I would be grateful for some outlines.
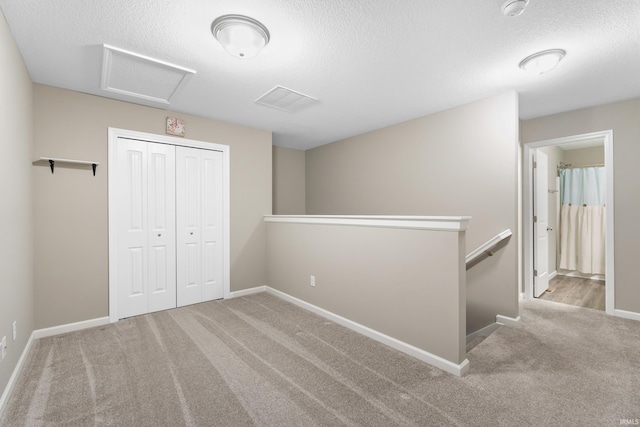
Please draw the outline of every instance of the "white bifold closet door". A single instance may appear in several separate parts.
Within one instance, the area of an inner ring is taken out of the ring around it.
[[[222,202],[223,178],[222,152],[184,147],[176,147],[176,213],[177,235],[177,307],[215,299],[223,298],[223,206]]]
[[[117,226],[117,249],[118,317],[122,318],[176,307],[176,285],[175,174],[175,146],[119,138],[117,145],[116,191],[118,195]]]

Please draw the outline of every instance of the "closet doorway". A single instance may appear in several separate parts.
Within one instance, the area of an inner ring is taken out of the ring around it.
[[[229,293],[229,146],[198,141],[110,128],[108,142],[109,164],[109,317],[112,322],[122,318],[227,297]]]
[[[525,283],[525,298],[538,297],[549,300],[604,310],[609,314],[614,314],[613,235],[613,135],[611,130],[525,144],[524,151],[524,210],[523,214],[525,253],[524,261]],[[549,221],[542,230],[537,222],[539,209],[544,209]],[[544,180],[540,180],[538,174],[546,169]],[[537,167],[541,161],[545,164],[541,168]]]

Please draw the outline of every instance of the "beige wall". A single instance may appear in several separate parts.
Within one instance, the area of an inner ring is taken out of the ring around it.
[[[467,334],[495,322],[495,315],[517,316],[518,309],[517,280],[517,170],[518,104],[517,93],[511,92],[505,94],[309,150],[306,156],[306,183],[307,214],[381,214],[404,215],[469,215],[473,217],[467,231],[467,253],[509,227],[515,233],[509,244],[494,255],[467,271]]]
[[[0,397],[4,390],[33,329],[33,272],[32,193],[32,129],[33,123],[32,84],[19,52],[4,17],[0,11],[0,114],[3,124],[0,134],[0,149],[3,159],[0,169],[0,338],[6,336],[8,341],[6,357],[0,363]],[[12,321],[17,321],[17,341],[12,340]]]
[[[526,143],[612,129],[613,133],[614,198],[615,248],[615,308],[640,314],[640,289],[635,266],[638,243],[640,239],[640,228],[637,224],[637,219],[640,215],[640,176],[638,165],[640,154],[640,98],[558,114],[521,122],[521,142]]]
[[[305,151],[275,146],[273,146],[273,213],[277,215],[304,215],[306,210],[305,205]]]
[[[582,167],[592,165],[604,164],[604,146],[597,147],[593,147],[571,150],[564,150],[564,161],[571,164],[574,167]]]
[[[166,116],[171,115],[186,119],[187,138],[230,145],[231,167],[231,291],[265,285],[266,273],[266,231],[262,220],[263,214],[270,214],[272,201],[271,188],[272,158],[271,133],[230,124],[41,85],[35,85],[35,155],[99,161],[96,178],[86,169],[58,168],[53,176],[46,165],[33,167],[35,198],[35,317],[36,329],[101,317],[108,315],[108,253],[107,128],[113,127],[164,135]]]
[[[464,277],[464,232],[375,228],[358,226],[275,223],[268,223],[268,283],[273,288],[382,333],[441,357],[458,365],[466,358],[465,340]],[[316,275],[316,287],[310,287],[310,275]]]

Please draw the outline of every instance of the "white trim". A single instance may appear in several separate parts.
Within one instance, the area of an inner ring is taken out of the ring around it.
[[[467,334],[466,341],[467,345],[469,343],[478,337],[482,336],[483,337],[487,337],[500,328],[501,324],[496,322],[468,335]]]
[[[469,362],[467,358],[461,364],[456,364],[443,358],[389,336],[357,323],[326,310],[299,299],[267,286],[266,288],[267,292],[278,297],[348,328],[363,335],[434,366],[445,371],[457,376],[462,376],[469,370]]]
[[[606,205],[605,209],[606,215],[606,252],[605,279],[606,283],[605,292],[605,301],[607,314],[611,314],[615,312],[614,269],[614,240],[615,236],[614,231],[614,167],[613,144],[613,132],[611,129],[605,138],[604,156],[605,160],[605,168],[607,183]]]
[[[32,332],[18,362],[0,399],[0,420],[6,404],[16,384],[17,378],[21,371],[27,356],[34,340],[86,329],[94,327],[106,325],[110,323],[110,318],[107,316],[103,317],[77,322],[41,329],[35,330]]]
[[[171,145],[205,149],[223,152],[223,200],[224,204],[223,211],[223,220],[224,224],[223,231],[224,248],[223,273],[223,298],[228,298],[230,294],[230,160],[230,147],[226,145],[165,135],[160,135],[109,127],[108,132],[108,198],[109,222],[109,320],[114,323],[118,320],[117,301],[117,287],[114,282],[117,275],[115,264],[111,260],[116,260],[116,235],[110,231],[116,229],[115,218],[116,218],[117,200],[111,189],[115,187],[115,173],[114,169],[116,152],[115,143],[119,137],[131,139]]]
[[[116,233],[111,231],[116,229],[117,198],[112,190],[116,187],[117,182],[113,168],[116,162],[117,152],[115,145],[117,138],[118,131],[110,128],[108,130],[108,197],[108,251],[109,255],[108,268],[109,313],[110,321],[115,323],[118,319],[117,298],[117,287],[114,280],[117,276],[117,270],[115,261],[117,258],[117,242]]]
[[[15,367],[3,392],[0,398],[0,418],[1,420],[7,403],[12,393],[17,382],[17,379],[23,368],[28,354],[31,348],[31,346],[35,338],[33,332],[29,338]]]
[[[523,203],[524,207],[523,216],[524,268],[525,299],[533,299],[533,250],[532,194],[533,188],[532,176],[533,170],[531,161],[534,149],[542,147],[559,145],[589,139],[601,138],[604,142],[604,154],[606,174],[606,250],[605,272],[606,284],[605,292],[606,304],[606,314],[615,315],[614,234],[614,181],[613,130],[603,131],[546,140],[533,142],[524,144],[523,160],[525,164],[523,170]]]
[[[108,131],[110,139],[119,137],[149,142],[162,143],[170,145],[197,148],[205,149],[215,151],[220,151],[224,153],[229,152],[229,146],[227,145],[205,141],[195,140],[174,136],[148,133],[124,129],[108,127]]]
[[[448,231],[465,231],[471,216],[453,216],[449,217],[441,216],[379,216],[373,215],[367,216],[345,215],[264,215],[264,221],[268,222],[308,224],[327,225],[341,225],[375,227],[419,229],[427,230]]]
[[[551,272],[548,277],[549,277],[549,280],[551,280],[557,276],[558,275],[558,271],[556,270],[552,272]]]
[[[605,275],[601,274],[585,274],[575,270],[560,269],[560,271],[558,271],[558,275],[561,276],[572,277],[585,278],[590,280],[594,280],[605,281]]]
[[[35,330],[33,331],[32,336],[34,339],[38,339],[62,334],[64,333],[73,332],[90,328],[105,325],[110,323],[110,318],[107,316],[98,318],[77,322],[41,329]]]
[[[230,292],[229,296],[226,298],[236,298],[250,295],[258,293],[267,291],[267,286],[259,286],[257,287],[252,288],[236,291]]]
[[[614,309],[614,316],[622,318],[640,321],[640,313],[632,312],[618,309]]]
[[[496,315],[496,323],[507,326],[516,326],[520,320],[521,318],[522,317],[518,316],[515,318],[502,315]]]
[[[523,252],[523,205],[522,201],[523,193],[521,190],[523,188],[522,177],[522,144],[518,143],[517,146],[517,153],[515,161],[517,166],[517,234],[517,246],[516,244],[517,252],[517,283],[518,301],[515,306],[519,307],[519,302],[523,300],[524,295],[523,272],[523,261],[524,257]]]

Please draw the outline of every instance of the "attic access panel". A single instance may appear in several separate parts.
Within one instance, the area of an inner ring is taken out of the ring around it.
[[[197,72],[193,70],[105,44],[104,46],[101,88],[106,91],[113,92],[118,94],[163,104],[170,104],[172,98],[189,80]]]

